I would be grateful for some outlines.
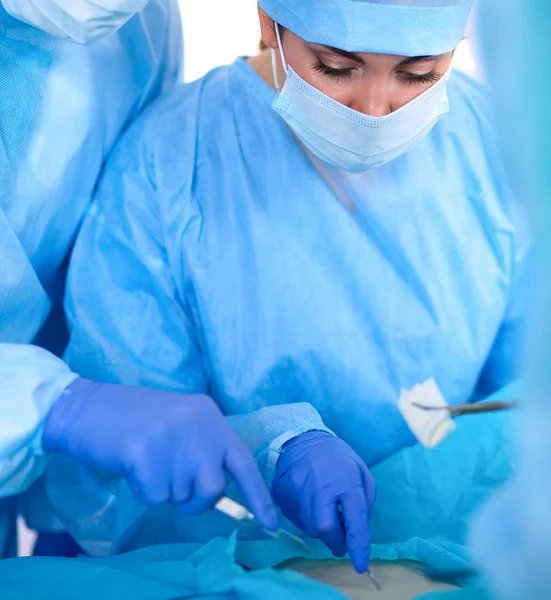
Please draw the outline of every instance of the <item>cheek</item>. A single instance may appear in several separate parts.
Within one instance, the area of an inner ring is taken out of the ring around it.
[[[301,76],[306,81],[327,96],[339,103],[349,106],[353,103],[358,93],[361,93],[361,84],[355,83],[351,80],[345,79],[337,79],[329,77],[312,69],[308,69]]]
[[[410,84],[401,82],[396,85],[392,95],[391,106],[393,112],[401,108],[419,96],[430,88],[431,84],[420,85],[418,84]]]

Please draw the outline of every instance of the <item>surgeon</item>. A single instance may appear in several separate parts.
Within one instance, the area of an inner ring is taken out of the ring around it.
[[[3,84],[0,111],[0,558],[15,554],[17,495],[38,478],[52,454],[64,454],[89,465],[126,477],[138,496],[147,503],[174,502],[191,515],[209,508],[224,488],[226,471],[238,481],[259,521],[269,528],[275,527],[276,515],[253,458],[210,398],[203,395],[185,395],[134,387],[104,385],[84,379],[46,349],[62,352],[64,333],[61,310],[66,260],[104,161],[121,132],[155,98],[177,81],[181,67],[182,43],[178,6],[175,0],[113,2],[4,0],[0,8],[0,77]],[[71,42],[96,42],[86,47]],[[90,271],[91,281],[99,274]]]
[[[154,105],[124,137],[111,158],[73,255],[67,300],[71,334],[68,360],[73,369],[95,379],[160,387],[183,393],[210,393],[250,446],[283,514],[308,535],[322,539],[337,557],[348,551],[358,572],[369,565],[369,518],[376,495],[369,468],[417,441],[398,409],[399,393],[433,377],[449,404],[476,400],[509,383],[517,374],[517,346],[524,326],[523,283],[530,242],[523,216],[508,187],[499,159],[490,110],[482,87],[452,68],[453,52],[463,37],[472,4],[470,0],[305,0],[299,3],[259,0],[259,16],[265,50],[258,55],[215,70],[194,83],[181,86]]]

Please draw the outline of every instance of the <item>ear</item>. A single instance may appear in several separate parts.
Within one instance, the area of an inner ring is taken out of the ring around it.
[[[274,49],[278,49],[278,44],[275,29],[275,24],[274,20],[269,17],[259,6],[258,9],[261,33],[261,37],[264,44],[269,48]]]

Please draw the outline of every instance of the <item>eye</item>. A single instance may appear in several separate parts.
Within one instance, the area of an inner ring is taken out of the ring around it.
[[[423,74],[417,74],[405,72],[401,73],[405,79],[408,84],[421,84],[434,83],[441,79],[442,75],[433,69],[431,72]]]
[[[352,68],[345,68],[339,69],[331,67],[327,65],[318,59],[317,63],[312,66],[313,70],[317,71],[327,76],[334,78],[345,78],[350,77],[354,69]]]

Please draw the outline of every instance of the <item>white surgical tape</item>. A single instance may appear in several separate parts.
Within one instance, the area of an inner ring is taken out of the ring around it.
[[[435,411],[421,409],[416,404],[429,407],[447,407],[448,405],[433,378],[425,382],[417,385],[410,391],[402,390],[398,405],[399,410],[410,429],[421,444],[428,448],[433,448],[439,444],[451,433],[456,429],[456,425],[447,410]]]

